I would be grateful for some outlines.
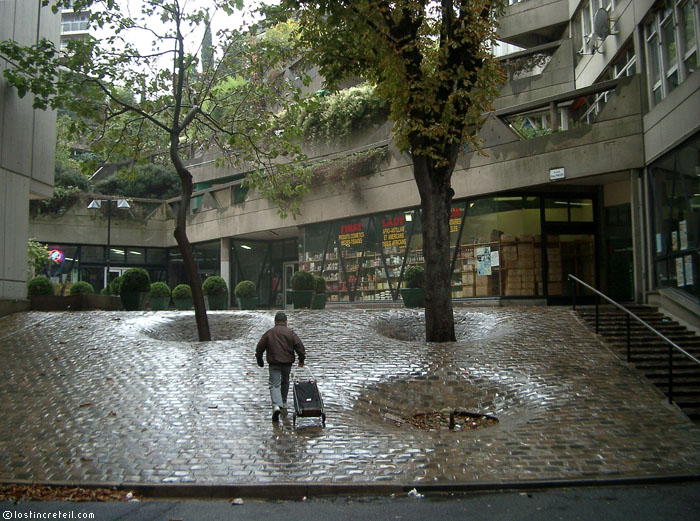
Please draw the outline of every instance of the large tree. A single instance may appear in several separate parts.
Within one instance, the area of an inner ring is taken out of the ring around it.
[[[258,179],[283,178],[290,171],[279,165],[279,156],[293,157],[299,152],[276,123],[274,111],[293,91],[282,76],[269,74],[276,59],[283,58],[278,47],[266,48],[264,43],[254,38],[242,38],[240,32],[227,30],[217,31],[218,49],[212,49],[209,21],[222,12],[230,14],[242,8],[243,0],[211,0],[216,12],[188,0],[142,0],[136,3],[125,0],[42,0],[42,5],[56,10],[72,6],[76,11],[91,8],[90,25],[105,37],[71,41],[66,49],[56,49],[52,42],[44,40],[33,46],[21,46],[12,40],[0,42],[0,55],[10,65],[2,71],[21,96],[31,92],[36,109],[59,108],[68,110],[74,117],[71,129],[92,145],[105,160],[128,157],[137,160],[156,151],[165,150],[180,179],[181,195],[174,233],[192,289],[199,340],[211,340],[199,275],[186,231],[194,180],[182,153],[183,149],[217,147],[225,158],[254,170]],[[198,57],[203,44],[205,50],[203,64]],[[136,44],[145,39],[147,48]]]
[[[298,43],[309,61],[318,65],[331,89],[347,78],[360,77],[375,82],[378,94],[390,104],[390,118],[394,123],[395,140],[400,149],[411,155],[414,176],[421,200],[426,297],[426,341],[454,341],[455,337],[451,293],[449,216],[453,192],[451,181],[457,158],[468,144],[478,147],[475,135],[480,118],[497,95],[503,78],[492,52],[495,36],[496,19],[503,7],[504,0],[398,0],[394,1],[366,0],[282,0],[278,5],[267,8],[268,15],[279,18],[294,17],[299,25]]]

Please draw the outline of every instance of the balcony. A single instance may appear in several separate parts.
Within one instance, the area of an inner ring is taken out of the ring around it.
[[[511,0],[511,4],[506,9],[505,14],[499,21],[499,36],[501,40],[527,48],[555,41],[565,37],[569,18],[569,0],[522,0],[518,2]]]

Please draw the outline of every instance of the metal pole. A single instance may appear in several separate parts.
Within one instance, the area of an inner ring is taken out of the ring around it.
[[[668,370],[669,376],[669,381],[668,379],[669,386],[668,395],[669,403],[672,403],[673,399],[673,362],[672,358],[673,354],[673,350],[670,344],[668,349],[669,357],[669,366]]]
[[[595,314],[596,334],[600,333],[599,332],[599,297],[596,293],[595,302]]]
[[[627,326],[626,332],[627,336],[626,340],[627,350],[627,359],[628,363],[631,362],[631,345],[630,330],[631,326],[630,325],[630,315],[626,315],[626,328]]]
[[[105,278],[105,287],[109,286],[110,263],[111,249],[111,200],[107,200],[108,233],[107,234],[107,243],[106,260],[107,272]]]

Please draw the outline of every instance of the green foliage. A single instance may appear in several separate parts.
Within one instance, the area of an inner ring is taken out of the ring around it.
[[[316,294],[322,294],[326,292],[326,281],[323,277],[318,275],[314,275],[314,280],[315,284],[314,286],[314,290]]]
[[[109,287],[104,287],[106,288],[102,288],[99,293],[101,295],[109,296],[110,294],[110,292]]]
[[[172,294],[173,299],[192,299],[192,294],[191,287],[187,284],[179,284],[173,289]]]
[[[324,161],[313,166],[313,185],[327,183],[343,192],[350,192],[355,200],[361,200],[360,186],[357,179],[374,174],[380,171],[381,164],[389,155],[388,147],[380,147],[365,151],[343,156],[330,161]]]
[[[424,271],[423,267],[416,265],[411,265],[406,268],[404,272],[403,280],[403,284],[405,288],[424,288]]]
[[[45,214],[54,214],[61,215],[69,208],[81,199],[82,191],[79,187],[71,186],[64,187],[59,185],[54,187],[54,194],[52,198],[47,200],[34,200],[30,201],[30,212],[32,215]]]
[[[71,285],[70,290],[70,295],[85,294],[94,294],[95,291],[92,285],[86,281],[79,281]]]
[[[314,275],[307,271],[303,270],[299,270],[292,275],[291,279],[291,283],[292,289],[296,291],[305,290],[315,290],[315,284]]]
[[[27,262],[29,270],[35,272],[42,269],[49,261],[50,252],[47,246],[43,245],[31,238],[28,241]]]
[[[344,139],[350,137],[355,132],[369,126],[383,123],[388,115],[388,104],[375,94],[375,88],[369,84],[364,84],[359,86],[343,90],[328,96],[319,97],[308,99],[304,102],[289,108],[281,117],[284,123],[298,126],[306,140],[314,142],[325,142]]]
[[[538,127],[535,126],[523,116],[518,116],[511,124],[511,128],[524,139],[530,139],[548,135],[552,133],[552,128]]]
[[[28,295],[31,296],[54,295],[54,288],[51,282],[47,277],[43,276],[37,276],[30,280],[27,285]]]
[[[208,277],[205,280],[202,285],[202,288],[204,295],[217,296],[226,296],[228,293],[228,289],[227,285],[225,281],[222,277],[213,275]]]
[[[121,290],[122,276],[118,276],[110,282],[109,286],[109,290],[111,295],[119,295]]]
[[[151,284],[148,272],[142,268],[130,268],[124,272],[121,276],[120,293],[143,292],[141,293],[149,292]]]
[[[129,197],[134,197],[156,199],[167,199],[176,197],[181,193],[180,179],[174,168],[155,164],[136,165],[131,171],[125,170],[117,173],[102,181],[97,182],[93,188],[96,193]]]
[[[249,280],[243,280],[238,283],[235,287],[234,292],[237,298],[253,298],[257,296],[257,292],[255,283]]]
[[[171,295],[171,291],[167,284],[163,282],[153,282],[150,287],[149,296],[154,297],[163,297]]]

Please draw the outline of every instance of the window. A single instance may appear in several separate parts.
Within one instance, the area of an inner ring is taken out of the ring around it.
[[[697,69],[698,61],[698,3],[694,0],[665,0],[651,15],[644,24],[648,68],[649,86],[652,102],[656,105],[693,73]]]
[[[82,13],[63,13],[61,28],[62,33],[82,31],[86,31],[88,29],[89,13],[84,12]]]
[[[593,36],[593,23],[596,12],[601,8],[605,9],[610,13],[615,8],[615,4],[614,0],[590,0],[589,2],[585,2],[578,14],[574,17],[572,25],[572,37],[575,43],[579,47],[578,52],[578,59],[585,54],[592,54],[595,50],[595,42]]]

